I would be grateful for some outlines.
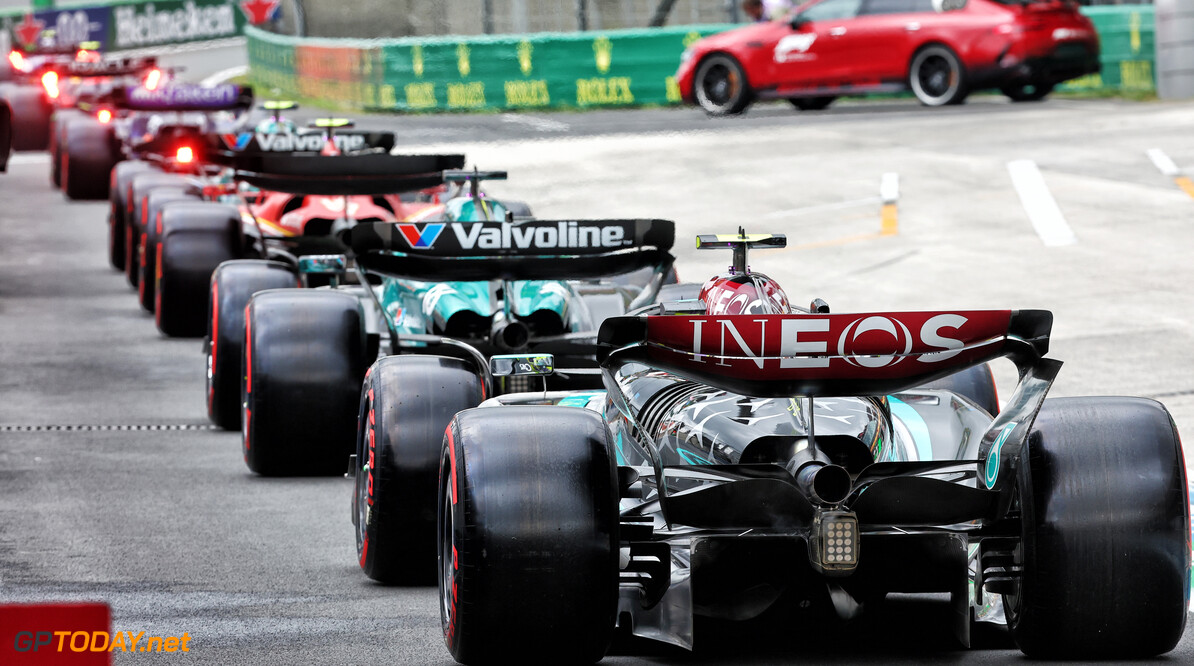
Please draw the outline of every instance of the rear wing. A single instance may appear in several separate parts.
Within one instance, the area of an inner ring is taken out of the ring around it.
[[[47,68],[56,70],[61,76],[85,78],[94,77],[110,77],[139,75],[156,66],[156,57],[144,57],[109,59],[94,61],[83,61],[53,62],[47,65]]]
[[[673,259],[669,251],[674,243],[674,223],[666,220],[647,219],[532,221],[518,222],[487,221],[483,222],[375,223],[358,225],[351,230],[349,243],[355,254],[358,265],[371,272],[419,280],[537,280],[598,278],[651,267],[670,266]]]
[[[998,357],[1011,356],[1019,364],[1029,365],[1047,352],[1053,314],[1042,310],[986,310],[972,311],[832,314],[698,316],[669,315],[609,318],[602,324],[598,342],[613,348],[604,364],[612,369],[630,362],[639,362],[731,392],[758,397],[886,395],[906,390]]]
[[[135,111],[244,111],[253,107],[253,92],[250,87],[231,84],[224,84],[212,86],[174,83],[150,90],[142,86],[128,86],[112,91],[111,100],[114,107]]]
[[[259,156],[300,153],[320,153],[324,148],[328,139],[326,132],[322,130],[293,132],[267,132],[247,131],[220,135],[218,148],[223,154],[223,162],[228,166],[253,171],[261,171]],[[337,129],[331,139],[341,154],[362,153],[390,153],[396,144],[394,132]],[[441,169],[455,169],[464,164],[463,158]]]
[[[464,155],[392,155],[385,153],[327,156],[316,153],[265,153],[244,152],[218,155],[214,160],[234,169],[234,179],[270,191],[314,195],[379,195],[417,191],[442,184],[444,170],[458,167],[464,163]]]

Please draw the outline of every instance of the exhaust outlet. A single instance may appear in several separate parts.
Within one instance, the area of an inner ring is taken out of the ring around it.
[[[526,325],[518,321],[503,321],[495,323],[491,331],[491,341],[494,346],[505,351],[517,351],[525,348],[529,341],[530,333]]]
[[[796,480],[798,485],[813,503],[823,506],[831,506],[839,504],[848,497],[852,488],[852,481],[848,471],[843,467],[833,464],[825,464],[818,462],[810,462],[801,467],[796,474]]]

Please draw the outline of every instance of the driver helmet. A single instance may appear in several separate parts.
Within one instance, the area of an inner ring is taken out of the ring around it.
[[[762,314],[791,314],[788,297],[776,281],[761,273],[739,273],[713,277],[703,285],[699,295],[700,300],[705,303],[707,314],[713,315]]]

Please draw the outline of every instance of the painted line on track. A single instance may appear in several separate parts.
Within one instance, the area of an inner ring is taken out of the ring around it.
[[[228,68],[217,72],[203,79],[199,84],[203,86],[212,86],[223,83],[230,79],[244,75],[248,73],[250,69],[248,65],[242,65]]]
[[[1008,171],[1025,210],[1036,232],[1046,246],[1053,247],[1075,244],[1077,239],[1048,188],[1035,162],[1031,160],[1015,160],[1007,164]]]
[[[1179,168],[1168,155],[1158,148],[1154,148],[1146,151],[1147,156],[1163,175],[1172,178],[1177,185],[1190,196],[1194,199],[1194,180],[1184,174],[1182,169]]]

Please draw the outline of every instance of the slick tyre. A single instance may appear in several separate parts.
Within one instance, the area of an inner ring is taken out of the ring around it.
[[[86,117],[84,113],[76,109],[59,109],[54,112],[51,121],[51,127],[48,139],[48,150],[50,154],[51,176],[51,185],[57,189],[61,184],[61,171],[62,147],[64,142],[66,126],[71,121]]]
[[[126,215],[124,227],[125,235],[125,272],[130,286],[137,287],[140,275],[140,260],[141,236],[147,223],[148,210],[145,205],[149,192],[156,188],[166,186],[184,187],[189,181],[183,177],[154,170],[150,170],[132,175],[126,203]]]
[[[1018,593],[1003,596],[1010,631],[1020,649],[1029,656],[1071,659],[1143,659],[1170,651],[1178,642],[1185,626],[1190,585],[1190,529],[1184,460],[1176,429],[1168,412],[1158,402],[1139,398],[1109,397],[1046,400],[1027,441],[1017,479],[1023,538],[1017,560],[1022,569]]]
[[[250,301],[246,309],[244,358],[245,378],[242,387],[244,450],[246,463],[252,471],[265,476],[327,475],[344,474],[354,446],[361,385],[368,365],[366,361],[367,339],[361,303],[354,295],[332,290],[284,289],[257,293]]]
[[[114,140],[112,127],[90,117],[72,119],[65,125],[65,132],[61,138],[61,183],[64,194],[71,200],[102,200],[107,198],[111,170],[119,160]]]
[[[743,112],[753,102],[753,95],[744,69],[737,59],[727,54],[715,53],[702,60],[697,69],[694,79],[694,96],[698,104],[711,116],[735,115]]]
[[[153,259],[153,274],[141,282],[152,287],[155,322],[161,332],[170,337],[201,337],[207,330],[208,299],[212,274],[221,263],[237,258],[241,251],[241,233],[239,211],[233,206],[218,203],[197,201],[177,201],[163,207],[152,225],[154,232],[152,247],[147,246],[145,255]]]
[[[246,306],[253,295],[263,290],[298,287],[298,279],[291,266],[275,261],[241,259],[220,263],[211,276],[207,315],[208,327],[206,399],[209,419],[224,430],[240,430],[242,413],[241,396],[241,383],[243,379],[242,355],[244,344],[244,315]]]
[[[990,416],[996,416],[999,412],[999,403],[997,391],[992,372],[988,364],[981,364],[926,384],[921,388],[948,390],[966,398],[985,410]]]
[[[803,111],[816,111],[823,110],[832,104],[837,98],[833,96],[821,96],[819,97],[795,98],[790,98],[789,101],[795,109]]]
[[[52,108],[46,99],[41,86],[13,85],[4,87],[4,96],[8,101],[12,114],[12,151],[38,151],[47,149],[49,140],[50,120]]]
[[[917,51],[910,62],[909,71],[909,84],[912,91],[919,101],[926,106],[942,106],[962,103],[968,94],[967,76],[964,65],[953,50],[942,44],[930,44]]]
[[[584,409],[549,406],[512,406],[470,409],[455,416],[445,435],[439,476],[438,559],[442,625],[447,646],[455,659],[463,664],[506,663],[512,653],[532,663],[592,663],[602,658],[614,631],[618,586],[617,483],[609,432],[599,414]],[[527,628],[534,628],[535,640],[527,641]]]
[[[436,538],[437,486],[445,428],[458,412],[477,406],[485,397],[484,383],[472,366],[458,359],[434,356],[404,355],[381,358],[370,369],[365,379],[358,425],[353,518],[359,562],[367,577],[384,583],[433,584],[436,576]]]
[[[183,187],[170,186],[153,189],[147,197],[145,206],[147,223],[142,230],[139,246],[141,250],[138,257],[139,273],[137,283],[139,303],[144,310],[151,313],[155,311],[157,264],[158,241],[162,223],[161,216],[168,204],[180,202],[202,202],[200,198]],[[233,255],[223,259],[235,258]],[[202,326],[202,318],[198,319]]]
[[[109,181],[108,253],[110,265],[119,270],[123,270],[125,266],[125,224],[127,213],[128,186],[133,175],[153,169],[147,161],[121,161],[111,170]]]
[[[1043,99],[1052,92],[1054,85],[1050,83],[1019,83],[1001,87],[1000,91],[1013,102],[1026,102],[1039,101]]]

